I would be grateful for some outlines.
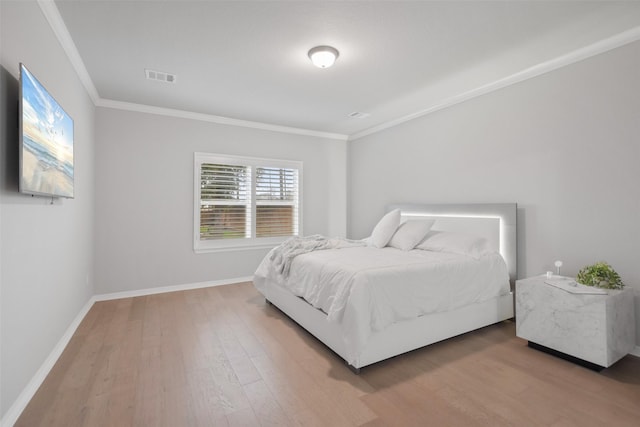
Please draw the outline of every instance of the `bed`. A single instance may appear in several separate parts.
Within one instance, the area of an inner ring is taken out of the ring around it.
[[[293,257],[287,278],[267,273],[268,254],[254,276],[254,284],[267,300],[343,358],[354,372],[358,373],[361,368],[388,358],[513,317],[513,284],[516,278],[516,203],[509,204],[435,205],[390,205],[387,212],[399,211],[400,222],[420,220],[432,221],[430,234],[444,233],[479,236],[490,250],[476,257],[466,254],[417,249],[405,251],[391,247],[377,248],[357,242],[349,247],[316,251]]]

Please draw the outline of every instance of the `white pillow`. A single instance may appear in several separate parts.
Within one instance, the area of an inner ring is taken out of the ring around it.
[[[406,251],[412,250],[419,243],[423,240],[433,225],[435,221],[431,219],[429,220],[409,220],[401,224],[398,228],[388,244],[390,246]]]
[[[417,245],[416,248],[421,249],[442,252],[447,252],[471,256],[477,259],[484,255],[492,252],[489,246],[489,242],[485,238],[463,233],[438,231],[430,231],[427,235],[424,241]]]
[[[379,248],[385,247],[399,226],[401,217],[399,209],[395,209],[382,217],[373,230],[371,237],[371,242],[372,246]]]

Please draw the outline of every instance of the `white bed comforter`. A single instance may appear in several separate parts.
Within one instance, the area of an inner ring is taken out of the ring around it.
[[[259,266],[254,276],[255,286],[265,295],[267,285],[282,286],[326,313],[329,321],[340,323],[350,362],[358,359],[358,353],[372,333],[379,331],[396,322],[412,319],[422,315],[456,309],[473,303],[485,301],[510,292],[507,266],[499,253],[487,255],[479,259],[457,254],[421,250],[403,251],[394,248],[352,247],[350,248],[321,250],[296,256],[292,261],[288,277],[278,274],[268,254]]]
[[[294,237],[290,238],[269,252],[268,258],[270,262],[270,266],[276,274],[280,275],[285,280],[289,275],[291,263],[297,256],[316,251],[322,250],[361,246],[367,245],[364,240],[357,241],[338,238],[330,238],[320,235],[313,235],[304,237]]]

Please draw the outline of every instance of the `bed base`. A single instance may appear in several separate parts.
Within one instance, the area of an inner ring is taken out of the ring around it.
[[[349,368],[357,375],[362,367],[468,332],[509,319],[514,317],[513,293],[509,293],[484,302],[474,304],[450,311],[425,315],[413,320],[396,323],[383,330],[372,335],[353,365],[347,363]],[[267,284],[265,291],[266,302],[275,306],[327,346],[343,359],[347,360],[346,349],[339,324],[328,322],[325,313],[309,304],[303,299],[295,296],[277,285]]]

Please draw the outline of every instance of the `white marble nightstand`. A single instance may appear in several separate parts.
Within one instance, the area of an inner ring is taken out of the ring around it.
[[[635,327],[633,293],[629,288],[619,291],[607,289],[608,295],[594,295],[574,294],[545,283],[545,275],[516,281],[516,336],[526,339],[537,348],[541,346],[571,356],[601,367],[608,367],[629,353],[635,347]]]

